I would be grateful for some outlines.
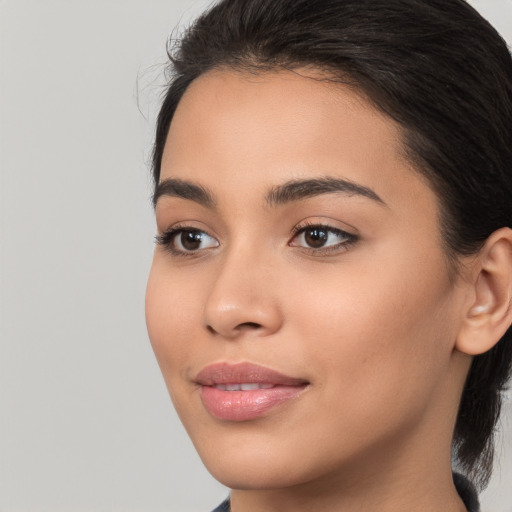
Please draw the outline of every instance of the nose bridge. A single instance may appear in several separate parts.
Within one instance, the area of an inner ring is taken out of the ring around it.
[[[227,338],[234,338],[243,333],[249,332],[255,335],[262,336],[275,332],[281,326],[281,315],[276,292],[275,283],[271,283],[274,274],[272,262],[265,256],[263,251],[251,244],[241,241],[229,249],[222,257],[218,273],[214,279],[208,294],[205,306],[205,324],[209,330]]]

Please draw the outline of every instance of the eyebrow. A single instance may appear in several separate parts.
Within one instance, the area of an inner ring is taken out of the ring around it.
[[[306,198],[312,197],[324,194],[335,193],[340,192],[350,196],[357,195],[368,198],[384,205],[387,204],[370,188],[348,180],[331,177],[322,177],[313,179],[302,179],[292,180],[280,185],[273,187],[268,194],[266,200],[270,206],[276,206]]]
[[[162,181],[156,186],[152,199],[153,207],[156,207],[157,202],[160,197],[165,196],[176,197],[193,201],[211,209],[215,207],[216,202],[214,199],[213,194],[204,187],[181,179],[170,178]]]
[[[266,196],[267,205],[274,207],[307,198],[332,193],[343,193],[350,196],[357,195],[362,196],[386,206],[386,204],[371,188],[343,179],[331,177],[320,177],[322,178],[292,180],[280,185],[272,187]],[[163,196],[176,197],[193,201],[211,209],[215,208],[216,201],[213,194],[205,187],[185,180],[170,178],[159,183],[156,188],[152,200],[154,208],[159,198]]]

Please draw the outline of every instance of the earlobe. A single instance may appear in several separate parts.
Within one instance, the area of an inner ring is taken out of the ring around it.
[[[471,303],[464,314],[462,325],[457,338],[456,347],[459,351],[469,355],[478,355],[488,351],[497,343],[505,333],[512,322],[512,230],[508,228],[501,228],[493,233],[488,239],[473,262]]]

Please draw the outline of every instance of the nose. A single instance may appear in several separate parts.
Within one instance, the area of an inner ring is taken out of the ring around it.
[[[204,314],[206,327],[211,333],[227,339],[235,339],[243,336],[254,337],[262,337],[270,335],[278,331],[283,321],[276,285],[276,276],[271,263],[256,259],[253,253],[249,255],[247,250],[232,250],[223,260],[220,269],[211,285],[206,301]]]

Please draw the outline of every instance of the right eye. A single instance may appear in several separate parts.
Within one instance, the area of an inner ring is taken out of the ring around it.
[[[161,235],[156,237],[157,243],[169,250],[172,254],[183,255],[194,254],[205,249],[214,248],[219,246],[219,242],[204,231],[193,228],[176,227],[170,229]]]

